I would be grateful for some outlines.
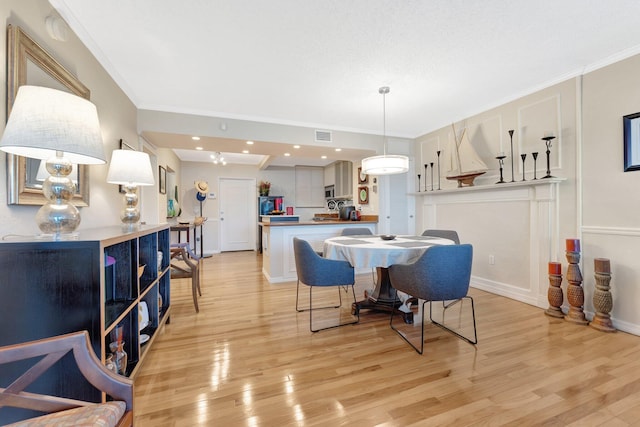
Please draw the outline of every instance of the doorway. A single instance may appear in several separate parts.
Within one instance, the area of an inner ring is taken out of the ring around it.
[[[222,252],[233,251],[255,250],[255,239],[257,223],[256,200],[256,180],[249,178],[219,178],[219,191],[220,247]]]

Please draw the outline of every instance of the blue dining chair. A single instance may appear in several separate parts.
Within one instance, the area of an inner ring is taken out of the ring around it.
[[[452,333],[472,344],[477,344],[477,337],[474,302],[472,297],[468,295],[472,265],[473,249],[469,243],[460,245],[441,245],[430,247],[418,258],[412,262],[404,264],[394,264],[389,267],[389,275],[392,286],[397,290],[423,300],[422,307],[421,343],[419,348],[410,342],[406,335],[393,326],[393,309],[390,318],[390,327],[395,331],[420,354],[423,354],[424,346],[424,327],[425,305],[428,301],[430,305],[429,317],[431,322]],[[474,338],[470,339],[444,325],[446,309],[443,311],[441,324],[433,319],[432,302],[436,301],[463,300],[468,298],[471,302],[471,308]]]
[[[296,311],[300,312],[309,311],[309,326],[311,331],[315,332],[326,329],[359,323],[359,313],[355,314],[356,320],[351,322],[341,323],[331,326],[315,329],[313,326],[313,310],[333,308],[338,309],[342,307],[342,296],[340,290],[341,285],[346,288],[351,287],[354,304],[356,301],[354,285],[355,283],[355,276],[354,269],[348,261],[334,260],[324,258],[318,255],[307,241],[294,237],[293,241],[295,261],[298,276],[296,294]],[[338,287],[339,301],[339,305],[317,307],[313,308],[313,287],[331,287]],[[300,308],[299,301],[299,295],[300,283],[306,284],[309,288],[309,308],[305,309]]]
[[[436,229],[426,229],[422,234],[422,236],[438,237],[448,239],[454,241],[455,244],[460,244],[458,233],[454,230]]]
[[[348,228],[344,228],[341,233],[341,236],[366,235],[373,235],[372,231],[368,228],[362,227],[350,227]]]

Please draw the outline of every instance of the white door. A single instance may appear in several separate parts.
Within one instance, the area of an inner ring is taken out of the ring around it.
[[[220,245],[221,251],[232,251],[255,250],[255,239],[257,223],[256,200],[256,179],[248,179],[220,178],[219,184],[220,228]]]

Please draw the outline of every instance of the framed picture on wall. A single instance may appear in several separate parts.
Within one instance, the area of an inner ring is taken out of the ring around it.
[[[624,149],[624,172],[640,170],[640,113],[635,113],[633,114],[623,116],[623,127]]]
[[[361,184],[367,184],[369,180],[368,175],[363,173],[362,172],[362,168],[360,167],[358,167],[358,183]]]
[[[166,170],[163,166],[159,166],[159,190],[160,194],[166,194]]]
[[[368,196],[368,187],[358,187],[358,203],[361,204],[367,204],[369,203]]]

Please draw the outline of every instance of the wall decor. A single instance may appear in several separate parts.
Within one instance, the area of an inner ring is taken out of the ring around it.
[[[166,170],[163,166],[159,166],[159,190],[160,194],[166,194]]]
[[[358,200],[359,204],[368,204],[369,202],[368,191],[368,187],[358,187]]]
[[[361,167],[358,167],[358,183],[361,184],[367,184],[369,181],[368,174],[364,174]]]
[[[640,170],[640,112],[623,116],[624,163],[624,172],[631,171]]]
[[[91,91],[33,40],[19,27],[7,25],[7,119],[10,113],[20,85],[28,85],[41,86],[68,92],[86,99],[90,98]],[[22,156],[7,154],[7,188],[8,204],[17,205],[45,205],[46,200],[42,192],[42,184],[36,178],[40,160],[27,158]],[[74,206],[88,206],[90,193],[89,174],[87,165],[79,165],[77,175],[76,193],[71,201]]]

